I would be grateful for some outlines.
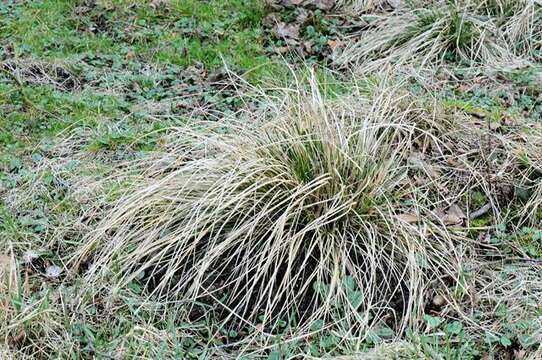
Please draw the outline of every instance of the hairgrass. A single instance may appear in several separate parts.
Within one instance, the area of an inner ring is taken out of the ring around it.
[[[447,303],[438,313],[443,317],[462,321],[469,338],[483,344],[484,331],[504,332],[503,322],[491,316],[495,288],[499,288],[517,318],[532,319],[533,307],[517,297],[521,288],[538,291],[536,266],[516,274],[517,285],[507,282],[511,275],[494,260],[508,258],[495,245],[475,241],[476,233],[492,234],[494,224],[508,223],[512,233],[528,221],[533,227],[539,224],[527,209],[540,209],[540,195],[531,190],[523,201],[505,194],[503,188],[535,188],[539,183],[539,128],[506,126],[493,131],[487,123],[460,110],[439,106],[432,98],[410,94],[394,75],[374,76],[338,86],[319,83],[315,74],[288,87],[257,95],[235,121],[231,118],[212,123],[202,122],[170,130],[171,136],[167,151],[118,165],[111,178],[88,188],[88,177],[80,182],[90,198],[80,224],[81,232],[91,229],[75,258],[91,282],[78,285],[80,274],[67,263],[68,275],[52,288],[31,292],[24,286],[10,296],[1,296],[8,309],[1,314],[1,335],[14,356],[56,354],[75,357],[90,353],[107,354],[119,347],[143,357],[174,357],[194,347],[218,357],[265,354],[278,347],[291,346],[295,354],[331,335],[340,340],[331,348],[320,344],[322,354],[354,354],[381,343],[373,338],[382,331],[394,342],[377,346],[368,358],[408,351],[412,356],[425,355],[425,349],[403,329],[422,337],[426,328],[423,318],[434,295],[442,293]],[[492,206],[482,226],[468,217],[486,201]],[[117,182],[113,198],[97,196],[104,183]],[[473,191],[481,192],[484,198],[474,207],[466,200]],[[448,214],[455,205],[466,213],[459,223]],[[475,298],[485,298],[483,306],[469,302]],[[127,187],[119,201],[118,186]]]
[[[512,44],[514,44],[513,49],[516,54],[538,61],[542,60],[542,2],[538,0],[523,0],[525,1],[509,2],[510,9],[505,15],[507,20],[504,25],[504,34],[506,39]]]
[[[425,293],[432,283],[455,278],[461,265],[456,245],[463,237],[447,228],[434,213],[437,206],[446,206],[448,196],[430,183],[418,187],[409,177],[413,168],[408,160],[419,141],[433,141],[433,151],[441,156],[441,141],[423,128],[438,127],[431,114],[405,104],[404,99],[392,86],[379,87],[368,97],[366,90],[354,85],[351,96],[325,97],[312,76],[308,86],[298,84],[267,100],[264,109],[254,113],[248,123],[222,122],[177,129],[178,144],[143,175],[132,180],[140,184],[116,204],[94,232],[89,234],[77,259],[93,258],[92,280],[97,285],[112,272],[117,286],[121,287],[139,279],[150,298],[177,298],[192,304],[199,302],[218,306],[222,321],[229,326],[254,328],[259,324],[265,331],[274,332],[279,322],[284,321],[305,334],[310,333],[310,325],[318,320],[347,331],[349,337],[362,339],[370,327],[383,324],[383,317],[399,334],[406,326],[415,326],[423,313]]]
[[[541,36],[540,23],[541,4],[531,0],[509,2],[505,0],[472,1],[468,0],[440,1],[416,1],[408,2],[398,10],[383,18],[360,39],[354,42],[335,58],[338,64],[352,63],[363,64],[363,71],[369,71],[389,62],[398,63],[410,63],[422,66],[437,65],[446,62],[454,62],[470,66],[477,65],[495,65],[513,62],[519,57],[530,59],[539,53]]]
[[[510,49],[518,56],[535,60],[539,60],[541,56],[540,52],[542,48],[542,3],[538,0],[486,0],[483,4],[482,9],[490,16],[494,18],[503,36],[504,40],[511,44]]]

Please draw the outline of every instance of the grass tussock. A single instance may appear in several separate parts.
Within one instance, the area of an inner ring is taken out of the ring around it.
[[[259,324],[270,331],[279,320],[299,324],[306,332],[315,320],[335,322],[355,336],[363,336],[367,328],[386,319],[387,324],[397,329],[416,323],[423,312],[425,293],[432,283],[455,278],[460,267],[457,243],[463,238],[449,229],[434,212],[438,206],[447,206],[447,195],[430,184],[417,187],[410,177],[414,168],[409,161],[419,141],[431,139],[438,154],[440,141],[418,125],[433,123],[430,113],[420,118],[420,110],[406,106],[392,87],[381,89],[369,98],[356,88],[351,96],[332,99],[323,95],[314,77],[308,87],[298,85],[286,93],[283,101],[268,101],[267,107],[246,125],[226,123],[203,126],[203,131],[184,128],[177,130],[179,139],[185,139],[141,178],[137,189],[120,200],[95,231],[87,237],[82,255],[96,258],[93,280],[99,281],[105,273],[114,270],[120,274],[119,284],[126,284],[138,278],[153,296],[170,296],[219,304],[225,320],[253,326]]]
[[[516,1],[494,0],[478,1],[462,0],[452,1],[418,1],[406,2],[388,16],[380,17],[372,28],[362,34],[360,38],[354,41],[343,51],[336,56],[336,63],[341,64],[363,64],[364,71],[374,70],[384,63],[407,63],[422,66],[438,65],[447,62],[457,62],[464,65],[482,65],[493,66],[515,62],[521,59],[535,59],[540,57],[542,4],[535,0]]]
[[[524,56],[529,57],[536,61],[542,60],[542,2],[538,0],[506,1],[494,0],[498,14],[504,18],[503,23],[503,31],[505,39],[513,46],[513,51],[519,56]]]
[[[0,8],[0,59],[0,359],[92,358],[273,359],[309,358],[382,359],[542,359],[542,136],[541,118],[542,0],[285,0],[149,1],[119,0],[66,2],[37,0],[5,2]],[[314,71],[296,71],[305,59]]]
[[[357,354],[369,341],[377,347],[363,356],[376,358],[404,353],[420,358],[429,352],[421,339],[428,330],[426,316],[436,311],[443,318],[461,321],[461,333],[480,342],[516,331],[518,339],[541,343],[538,333],[529,338],[522,336],[538,326],[536,298],[540,290],[540,269],[535,264],[526,269],[522,261],[507,261],[507,255],[528,256],[519,248],[522,241],[538,251],[534,241],[540,218],[540,129],[537,125],[491,124],[492,119],[480,117],[428,97],[415,96],[405,88],[404,73],[379,75],[342,85],[335,93],[313,75],[290,86],[261,96],[235,120],[230,118],[215,122],[202,122],[172,129],[166,150],[117,165],[112,177],[92,183],[88,176],[80,181],[87,190],[69,195],[86,205],[79,226],[86,234],[73,260],[66,265],[68,279],[79,276],[74,262],[90,281],[81,287],[62,287],[49,299],[45,293],[29,298],[26,287],[0,299],[6,304],[0,335],[20,354],[82,354],[78,328],[93,328],[107,320],[112,327],[95,336],[102,339],[121,332],[126,335],[110,343],[107,351],[119,345],[154,358],[158,342],[174,355],[175,335],[162,324],[181,329],[197,346],[221,358],[239,350],[263,354],[277,344],[275,336],[312,345],[314,337],[325,339],[332,334],[338,339],[337,353]],[[233,331],[237,341],[220,346],[208,343],[202,333],[222,338]],[[491,314],[500,303],[519,324],[511,329],[503,325],[508,319]],[[500,224],[509,224],[512,235],[524,225],[533,226],[515,239],[498,229]],[[117,183],[105,197],[98,196],[105,184]],[[382,345],[379,333],[397,341]],[[148,342],[148,347],[138,347],[141,338]],[[433,304],[436,297],[442,299],[437,310]],[[522,298],[522,291],[535,295]]]

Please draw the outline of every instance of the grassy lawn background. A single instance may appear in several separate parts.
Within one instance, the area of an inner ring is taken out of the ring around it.
[[[154,151],[168,150],[168,128],[200,120],[212,120],[233,114],[247,104],[239,97],[228,72],[239,74],[247,87],[292,80],[290,70],[282,61],[283,54],[272,49],[285,47],[281,39],[273,38],[265,19],[271,11],[260,0],[84,1],[55,0],[9,1],[0,3],[0,163],[0,253],[20,258],[20,290],[11,302],[15,311],[1,314],[2,335],[12,347],[36,358],[209,358],[208,349],[232,343],[249,335],[217,327],[211,312],[194,324],[178,324],[174,313],[161,312],[161,303],[142,305],[143,291],[136,282],[128,289],[119,289],[119,298],[112,302],[100,297],[100,289],[86,289],[81,274],[69,274],[64,260],[77,248],[82,237],[98,219],[80,222],[86,215],[91,220],[98,201],[87,187],[99,185],[114,198],[125,185],[115,179],[115,171],[120,161],[143,158]],[[532,64],[490,74],[466,73],[457,65],[444,81],[428,84],[410,79],[409,89],[422,96],[433,95],[445,108],[490,120],[492,124],[515,123],[537,124],[542,116],[542,67]],[[444,343],[414,333],[408,336],[431,358],[435,353],[446,359],[481,358],[492,348],[513,354],[525,342],[529,346],[531,330],[538,322],[533,317],[510,325],[505,334],[484,339],[470,338],[462,332],[463,323],[427,316],[427,326],[440,329]],[[302,353],[314,356],[349,354],[362,350],[345,347],[334,333],[323,333],[309,343],[282,343],[280,334],[273,341],[276,346],[257,356],[277,360]],[[329,49],[340,30],[335,19],[315,12],[312,28],[302,30],[302,41],[311,41],[314,49]],[[530,227],[509,233],[505,223],[495,237],[507,249],[510,238],[520,244],[521,250],[539,261],[542,255],[541,229]],[[348,90],[349,71],[333,72],[317,69],[334,94]],[[329,60],[310,53],[305,59],[316,67],[328,65]],[[482,206],[487,201],[481,193],[472,193],[472,201]],[[297,17],[296,10],[283,10],[283,20]],[[497,314],[504,324],[509,321],[506,307]],[[390,337],[387,328],[374,337],[380,340]],[[489,226],[489,218],[481,217],[476,226]],[[299,54],[289,55],[292,64],[299,63]],[[376,342],[367,341],[366,349],[372,348]],[[50,274],[58,267],[62,275]]]

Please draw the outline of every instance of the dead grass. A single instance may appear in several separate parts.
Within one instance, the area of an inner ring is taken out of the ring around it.
[[[505,259],[504,261],[488,262],[484,260],[477,263],[466,275],[468,284],[462,301],[449,303],[450,314],[471,320],[464,322],[466,332],[474,338],[478,338],[482,341],[487,341],[488,335],[497,339],[503,337],[516,338],[520,346],[516,353],[521,353],[524,358],[535,358],[539,352],[538,347],[542,338],[541,325],[542,320],[539,315],[539,309],[542,304],[540,300],[542,288],[542,266],[537,260],[530,261],[523,259]],[[496,354],[499,359],[503,357]]]
[[[328,330],[340,337],[344,353],[358,353],[371,330],[392,327],[395,341],[366,354],[367,359],[406,351],[423,356],[419,344],[403,341],[404,329],[424,332],[423,317],[436,293],[447,300],[439,314],[464,321],[472,338],[482,338],[487,331],[502,334],[504,322],[491,316],[498,296],[518,319],[532,319],[534,298],[522,297],[522,290],[537,295],[540,271],[535,265],[511,273],[493,260],[508,261],[498,248],[486,259],[487,238],[498,223],[537,225],[541,202],[539,149],[540,130],[538,126],[512,125],[491,126],[488,120],[442,106],[430,96],[415,96],[406,89],[408,78],[399,83],[392,72],[353,81],[338,97],[313,76],[267,94],[252,95],[250,104],[260,104],[219,122],[202,122],[171,130],[166,152],[118,164],[110,177],[76,176],[67,197],[82,203],[86,209],[78,221],[71,219],[57,229],[59,236],[67,231],[88,232],[72,264],[66,265],[67,279],[78,278],[77,271],[85,272],[89,280],[84,287],[55,292],[55,299],[34,298],[18,310],[11,305],[4,313],[1,337],[18,354],[78,353],[80,344],[64,328],[82,323],[98,324],[106,311],[112,324],[130,306],[185,324],[186,336],[193,336],[205,350],[224,358],[234,353],[262,354],[276,347],[280,323],[288,323],[288,333],[282,335],[285,342],[307,341]],[[114,342],[128,351],[157,356],[155,345],[163,341],[166,348],[175,347],[175,337],[151,320],[137,320],[124,341]],[[224,329],[234,329],[243,334],[241,339],[223,346],[209,345],[197,335],[202,314],[210,310],[216,322],[205,331],[218,335]],[[81,148],[85,142],[78,134],[53,149],[60,157]],[[482,193],[487,202],[482,212],[468,200],[474,190]],[[527,200],[517,200],[516,188],[529,189]],[[473,221],[482,216],[488,218],[486,225],[473,227]],[[104,306],[99,315],[89,315],[96,302]],[[135,284],[143,289],[143,294],[126,295]],[[473,313],[482,312],[484,321],[473,322]],[[32,292],[24,287],[18,296],[27,299]],[[139,340],[149,343],[149,348],[133,348]],[[38,166],[62,169],[62,162]],[[120,185],[127,189],[117,202]],[[11,205],[29,200],[19,196]],[[113,194],[104,184],[115,183]],[[472,231],[482,233],[473,241]],[[14,296],[2,298],[11,304]],[[322,320],[324,328],[313,328]]]
[[[539,124],[476,113],[441,101],[437,92],[450,85],[455,68],[447,69],[447,65],[494,69],[540,59],[542,27],[540,0],[424,0],[409,2],[362,0],[338,2],[341,7],[373,19],[342,53],[338,45],[335,62],[356,74],[329,90],[313,71],[307,76],[292,72],[293,83],[261,91],[230,82],[223,101],[230,101],[229,94],[247,100],[243,108],[229,117],[202,105],[186,105],[187,125],[155,131],[168,133],[158,151],[142,155],[131,151],[130,136],[119,152],[114,141],[89,151],[92,132],[65,130],[44,158],[8,176],[18,185],[0,188],[1,211],[22,219],[32,210],[45,208],[49,222],[46,232],[3,229],[0,245],[0,358],[177,358],[181,357],[236,358],[271,358],[274,350],[295,356],[350,354],[352,359],[413,358],[460,358],[463,353],[446,352],[470,342],[484,351],[533,360],[541,357],[542,269],[534,236],[524,238],[520,230],[539,231],[542,218],[542,129]],[[63,92],[78,91],[83,83],[62,64],[28,60],[6,62],[3,67],[18,85],[46,85]],[[174,97],[161,100],[137,101],[129,111],[145,112],[154,122],[172,118]],[[459,320],[463,332],[444,341],[447,323]],[[114,118],[95,133],[120,133],[124,128]],[[107,90],[119,96],[129,90],[126,82],[115,82]],[[60,276],[47,277],[46,266],[55,263],[63,270]],[[443,318],[441,327],[431,329],[423,315]],[[148,63],[141,69],[145,75],[160,74],[161,68]],[[48,250],[27,261],[25,252],[38,246]],[[422,340],[432,336],[441,341],[429,351]],[[332,346],[322,345],[330,336],[338,339]],[[535,246],[534,252],[526,251],[523,241]],[[437,79],[436,65],[447,80]],[[534,345],[522,344],[528,334]],[[424,89],[414,94],[413,82]],[[488,334],[498,339],[488,346]],[[505,350],[503,337],[512,343]],[[117,161],[124,155],[134,160]]]
[[[361,71],[370,72],[388,63],[401,64],[415,64],[421,68],[455,61],[468,66],[484,66],[493,68],[520,61],[536,58],[539,50],[541,37],[540,22],[542,7],[538,1],[530,0],[509,2],[488,0],[484,1],[459,0],[457,1],[416,1],[403,4],[387,16],[381,16],[369,30],[361,32],[359,37],[353,36],[350,45],[336,54],[335,61],[338,65],[354,64]]]
[[[399,336],[405,328],[417,328],[432,294],[440,293],[457,304],[450,316],[469,317],[463,309],[476,307],[455,297],[458,291],[467,294],[471,286],[459,281],[469,257],[478,254],[478,244],[466,236],[472,220],[489,213],[492,225],[527,216],[515,211],[513,188],[534,181],[516,176],[534,172],[533,167],[523,170],[519,154],[526,152],[534,165],[538,154],[529,146],[538,132],[512,127],[496,130],[485,121],[459,111],[451,112],[430,101],[415,99],[385,75],[384,80],[353,83],[350,93],[335,97],[321,92],[321,85],[312,77],[308,86],[301,82],[270,97],[265,97],[260,110],[247,113],[248,119],[199,124],[175,130],[169,153],[130,163],[122,181],[136,185],[108,213],[86,240],[75,260],[92,263],[89,278],[93,287],[105,286],[111,294],[135,282],[144,287],[149,301],[184,299],[175,316],[188,319],[199,315],[198,303],[214,307],[222,326],[273,335],[279,322],[296,323],[293,339],[315,335],[310,326],[320,319],[354,343],[362,341],[370,328],[390,325]],[[485,211],[472,207],[464,195],[480,190],[488,200]],[[491,284],[484,288],[475,283],[476,298],[490,297]],[[258,338],[248,336],[240,343],[250,349]],[[530,206],[538,209],[539,195],[534,191]],[[479,325],[476,333],[488,330],[490,325]]]
[[[139,185],[115,205],[109,214],[87,238],[77,261],[88,260],[93,262],[91,282],[98,285],[113,272],[117,289],[139,279],[151,298],[179,298],[218,305],[224,323],[273,332],[278,321],[297,321],[299,333],[308,335],[311,322],[325,320],[348,331],[349,338],[362,340],[368,328],[386,323],[400,333],[407,327],[415,327],[423,314],[427,295],[435,285],[445,287],[444,280],[455,283],[461,267],[461,256],[470,246],[462,231],[449,227],[463,223],[465,216],[456,210],[461,193],[479,184],[478,174],[462,181],[457,175],[469,168],[454,169],[451,160],[467,165],[466,161],[452,153],[447,142],[464,134],[452,119],[409,103],[399,90],[384,81],[367,93],[366,88],[354,87],[351,95],[332,100],[321,93],[313,77],[308,88],[299,83],[275,100],[267,99],[265,110],[252,114],[250,125],[231,123],[202,124],[200,129],[179,128],[177,146],[141,176],[131,179]],[[477,136],[469,135],[462,140],[478,141]]]

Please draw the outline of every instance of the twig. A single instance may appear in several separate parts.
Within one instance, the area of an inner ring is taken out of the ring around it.
[[[469,220],[472,220],[477,218],[487,213],[492,207],[491,203],[487,203],[479,209],[469,214]]]

